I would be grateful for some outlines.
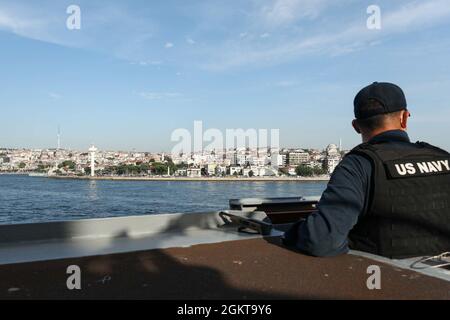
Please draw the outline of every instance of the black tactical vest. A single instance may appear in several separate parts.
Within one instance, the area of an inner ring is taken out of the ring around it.
[[[360,250],[391,258],[401,258],[439,254],[450,250],[450,154],[438,148],[422,142],[415,143],[382,141],[362,144],[355,148],[350,153],[361,155],[371,160],[373,168],[373,173],[367,212],[361,216],[349,235],[350,245],[352,249]]]

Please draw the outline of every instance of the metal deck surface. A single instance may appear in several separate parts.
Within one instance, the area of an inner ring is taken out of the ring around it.
[[[0,298],[5,299],[161,299],[446,299],[450,299],[450,282],[424,275],[360,256],[350,254],[332,258],[316,258],[303,255],[285,248],[279,245],[279,237],[255,239],[196,245],[188,248],[160,249],[120,254],[0,266]],[[68,266],[74,264],[80,266],[82,273],[82,290],[69,291],[66,286],[67,275],[66,270]],[[366,285],[368,276],[367,267],[375,264],[381,267],[381,290],[369,290]]]
[[[219,212],[207,213],[154,215],[17,225],[0,225],[0,299],[193,299],[445,299],[450,300],[450,270],[434,269],[411,270],[412,260],[391,260],[359,252],[333,258],[319,258],[309,257],[279,245],[282,232],[274,229],[269,237],[236,232],[238,226],[225,224]],[[82,290],[71,291],[67,289],[67,267],[75,264],[81,268]],[[381,290],[368,290],[366,283],[368,278],[367,269],[369,265],[378,265],[381,269]],[[263,212],[232,212],[242,216],[261,220],[268,216]],[[288,225],[279,225],[280,231]]]

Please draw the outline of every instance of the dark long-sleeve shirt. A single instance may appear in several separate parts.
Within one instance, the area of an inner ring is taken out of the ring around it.
[[[348,234],[357,222],[359,217],[366,213],[371,184],[373,167],[369,159],[359,155],[351,154],[344,158],[336,168],[318,204],[318,211],[307,218],[293,225],[290,230],[285,233],[285,244],[293,246],[304,253],[316,256],[334,256],[348,252]],[[399,129],[382,133],[373,138],[372,141],[386,140],[391,141],[410,141],[407,133]]]

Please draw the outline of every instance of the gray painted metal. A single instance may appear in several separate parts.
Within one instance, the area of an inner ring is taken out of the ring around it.
[[[225,225],[218,212],[211,213],[169,214],[146,216],[135,216],[112,218],[54,222],[30,224],[0,225],[0,264],[7,264],[99,255],[176,247],[183,247],[205,243],[213,243],[253,238],[262,236],[239,233],[236,225]],[[244,213],[240,211],[229,211],[234,214],[256,219],[262,220],[267,217],[264,212]],[[272,235],[281,235],[280,231],[274,231]]]
[[[188,229],[217,229],[224,225],[223,221],[219,216],[219,212],[210,213],[174,214],[146,215],[147,216],[132,216],[112,218],[78,220],[74,221],[62,221],[41,223],[6,225],[0,225],[0,244],[15,243],[34,241],[43,241],[63,239],[86,238],[112,238],[128,236],[136,236],[168,232],[182,232]],[[264,212],[260,212],[244,213],[240,211],[229,211],[236,215],[263,220],[266,216]]]
[[[255,207],[259,205],[266,204],[272,204],[295,203],[299,203],[311,201],[315,201],[316,202],[320,200],[320,197],[306,197],[300,196],[302,197],[294,197],[272,198],[252,198],[232,199],[229,201],[230,205],[237,206],[251,206]]]

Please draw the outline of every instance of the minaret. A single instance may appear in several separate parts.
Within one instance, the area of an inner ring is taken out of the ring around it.
[[[339,142],[339,151],[341,154],[342,150],[342,139],[340,139]]]
[[[89,150],[91,158],[91,177],[95,177],[95,154],[98,150],[93,144],[92,146]]]

